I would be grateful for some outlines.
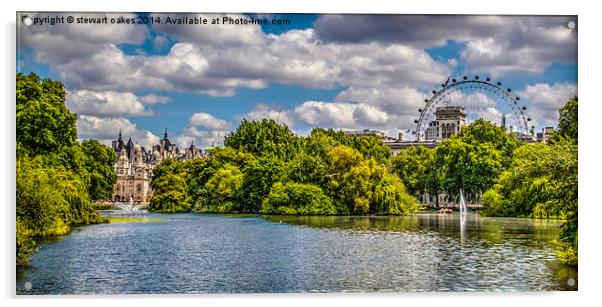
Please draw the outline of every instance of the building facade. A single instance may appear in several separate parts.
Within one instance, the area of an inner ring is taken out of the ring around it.
[[[463,107],[457,106],[448,106],[444,107],[436,107],[435,114],[436,120],[429,123],[426,133],[425,140],[440,140],[448,138],[459,133],[462,127],[466,125],[466,113]]]
[[[114,168],[117,176],[117,180],[114,186],[113,200],[117,202],[127,202],[131,199],[136,203],[148,203],[152,195],[151,181],[154,167],[160,163],[163,159],[168,158],[180,161],[184,161],[197,158],[203,156],[202,151],[197,149],[193,142],[182,153],[176,144],[172,144],[168,137],[166,130],[163,137],[157,145],[152,146],[149,151],[142,146],[134,143],[130,137],[127,143],[123,141],[121,131],[117,140],[112,142],[112,146],[118,158]]]

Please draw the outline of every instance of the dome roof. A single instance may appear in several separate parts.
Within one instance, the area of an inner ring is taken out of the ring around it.
[[[140,152],[141,150],[141,146],[139,144],[135,144],[133,147],[133,151],[136,152]]]
[[[127,158],[125,149],[124,149],[120,150],[119,162],[120,161],[128,161],[128,156]]]

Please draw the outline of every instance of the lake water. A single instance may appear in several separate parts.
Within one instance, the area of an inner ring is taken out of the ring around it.
[[[46,241],[32,258],[30,266],[17,270],[17,294],[239,293],[260,292],[467,291],[522,291],[577,290],[577,270],[560,265],[556,259],[551,241],[558,237],[558,222],[508,218],[486,218],[472,213],[461,231],[457,214],[426,213],[401,217],[347,217],[237,216],[186,214],[165,215],[145,214],[140,216],[165,218],[155,222],[116,223],[76,227],[69,235]]]

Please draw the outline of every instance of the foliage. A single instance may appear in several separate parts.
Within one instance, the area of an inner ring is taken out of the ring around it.
[[[395,176],[389,173],[385,166],[372,159],[363,159],[362,155],[356,150],[347,146],[341,145],[334,148],[331,152],[331,171],[332,175],[329,185],[335,198],[341,200],[347,207],[347,211],[353,214],[365,214],[369,213],[388,214],[406,214],[415,211],[416,200],[406,193],[403,183]]]
[[[478,194],[486,190],[491,187],[502,170],[501,155],[500,151],[494,148],[491,144],[485,143],[473,145],[464,141],[461,138],[453,137],[443,141],[436,151],[436,164],[441,165],[444,178],[444,185],[449,195],[456,195],[461,188],[469,194]]]
[[[315,185],[290,182],[284,184],[280,182],[276,182],[271,189],[269,194],[262,203],[260,213],[265,214],[300,215],[329,215],[338,213],[336,208],[329,197],[325,195],[321,188]]]
[[[96,140],[84,140],[81,145],[85,159],[84,166],[89,176],[88,193],[92,199],[111,199],[113,191],[113,186],[117,179],[114,168],[116,157],[113,149],[100,143]]]
[[[433,171],[435,150],[427,148],[423,146],[412,146],[403,150],[392,159],[392,169],[401,179],[411,194],[417,196],[424,193],[429,192],[428,179]]]
[[[26,75],[19,73],[16,77],[16,124],[17,136],[16,140],[17,154],[16,183],[16,257],[18,265],[26,264],[28,257],[35,251],[37,238],[45,236],[62,235],[68,232],[72,224],[81,224],[106,222],[106,218],[101,218],[94,210],[90,202],[90,196],[104,196],[106,186],[101,182],[112,182],[112,169],[103,168],[103,163],[112,164],[110,158],[102,157],[98,151],[85,151],[91,147],[83,148],[77,141],[77,133],[75,123],[76,115],[69,112],[65,104],[66,92],[61,82],[46,79],[42,79],[33,73]],[[113,190],[110,183],[108,190]],[[106,175],[110,178],[100,178]]]
[[[224,146],[258,155],[262,155],[268,153],[284,160],[290,159],[298,149],[300,140],[295,135],[286,125],[279,125],[276,121],[269,119],[264,119],[260,121],[250,121],[243,119],[238,128],[233,132],[225,137]]]
[[[155,168],[152,184],[154,192],[152,203],[170,190],[161,190],[161,179],[168,174],[174,174],[183,178],[188,186],[184,187],[186,203],[195,203],[195,210],[203,212],[237,213],[296,214],[406,214],[417,211],[416,200],[407,193],[402,182],[387,169],[391,152],[381,141],[374,137],[349,137],[341,131],[314,129],[307,138],[296,137],[287,127],[270,120],[254,121],[243,120],[238,129],[226,138],[225,147],[212,149],[207,157],[186,162],[164,161]],[[286,203],[286,199],[299,200],[299,204]],[[150,209],[155,210],[154,204]]]
[[[244,174],[244,180],[238,194],[240,201],[240,211],[247,213],[257,213],[264,199],[269,193],[274,183],[280,181],[284,181],[287,176],[287,169],[285,163],[275,156],[266,154],[261,156],[249,159],[243,169]]]
[[[16,109],[16,138],[19,149],[31,156],[60,152],[64,147],[74,146],[77,142],[77,134],[75,124],[76,118],[75,114],[70,113],[65,104],[66,93],[61,82],[45,79],[40,79],[34,72],[27,75],[20,73],[16,77],[16,94],[17,98]]]
[[[562,226],[561,241],[575,245],[577,236],[578,178],[577,145],[568,139],[561,138],[554,144],[545,144],[541,143],[524,145],[516,150],[510,168],[501,175],[498,183],[490,190],[486,192],[483,198],[483,214],[494,216],[518,216],[544,218],[560,218],[565,220]]]
[[[576,144],[578,140],[578,101],[577,96],[566,103],[559,111],[559,119],[558,126],[560,135],[573,140]]]
[[[148,207],[150,211],[157,212],[173,213],[178,212],[188,212],[191,208],[190,199],[187,198],[187,193],[188,187],[186,181],[186,168],[184,163],[167,158],[161,161],[162,162],[153,169],[154,175],[151,182],[151,186],[153,190],[153,194]]]
[[[226,164],[223,167],[216,171],[210,179],[205,183],[204,196],[201,200],[200,212],[211,212],[220,213],[231,212],[236,210],[235,206],[237,194],[242,185],[244,176],[240,169],[236,165]]]

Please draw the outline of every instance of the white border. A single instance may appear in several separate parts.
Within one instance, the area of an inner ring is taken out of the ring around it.
[[[321,1],[300,1],[295,3],[279,0],[262,0],[206,1],[174,0],[165,1],[139,0],[127,1],[121,0],[85,1],[71,2],[63,0],[46,1],[42,0],[18,1],[4,1],[1,9],[4,42],[1,56],[6,69],[2,77],[2,90],[3,94],[1,135],[2,146],[0,150],[3,176],[0,186],[2,198],[2,255],[3,275],[1,279],[2,303],[37,306],[42,305],[77,306],[85,305],[102,306],[109,304],[142,304],[150,306],[160,306],[165,304],[164,298],[175,299],[178,304],[212,305],[224,303],[235,305],[297,306],[311,304],[329,304],[361,306],[401,303],[411,305],[436,304],[442,306],[505,306],[511,304],[539,306],[571,306],[576,304],[599,303],[595,300],[602,291],[598,289],[601,274],[598,263],[602,261],[600,243],[600,203],[596,197],[601,174],[598,148],[600,131],[596,130],[598,114],[602,114],[602,96],[595,91],[601,86],[600,46],[601,12],[592,1],[549,1],[502,0],[476,1],[455,0],[439,1],[404,1],[394,5],[392,1],[378,0],[362,1],[362,5],[345,2]],[[578,86],[581,108],[579,161],[580,165],[580,257],[579,292],[522,293],[415,293],[381,294],[276,295],[132,296],[111,296],[95,301],[87,297],[39,297],[29,298],[15,297],[14,252],[14,215],[15,119],[14,115],[15,61],[15,11],[68,11],[205,12],[259,12],[338,13],[493,14],[578,15],[579,29],[579,73]]]

